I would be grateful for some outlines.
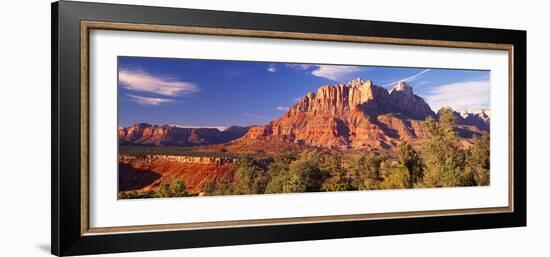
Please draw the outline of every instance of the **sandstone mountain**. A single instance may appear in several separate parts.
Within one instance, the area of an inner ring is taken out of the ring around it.
[[[466,125],[471,125],[485,131],[489,131],[490,127],[490,114],[491,116],[490,110],[482,109],[478,110],[468,111],[463,111],[458,114],[457,124],[461,124]]]
[[[166,146],[194,146],[216,144],[224,143],[241,137],[248,131],[248,127],[243,127],[233,126],[221,131],[216,128],[185,128],[168,125],[161,126],[144,123],[139,123],[126,127],[122,127],[118,129],[119,137],[119,144],[124,145],[143,145]]]
[[[279,118],[261,126],[245,127],[233,127],[223,130],[212,128],[185,128],[167,125],[161,126],[142,123],[119,129],[119,144],[124,145],[182,146],[192,146],[195,153],[216,152],[216,157],[184,155],[156,154],[145,155],[119,154],[119,191],[136,190],[152,190],[163,184],[169,184],[178,179],[185,181],[186,189],[193,194],[200,194],[208,182],[216,183],[233,181],[235,164],[234,154],[242,152],[271,153],[292,149],[298,150],[317,147],[350,150],[358,149],[375,150],[390,149],[405,140],[414,144],[418,140],[424,138],[423,121],[430,116],[437,120],[438,116],[422,98],[414,94],[412,87],[404,82],[396,83],[391,90],[375,85],[371,80],[356,79],[344,84],[322,86],[315,92],[309,92]],[[469,148],[473,136],[490,129],[490,113],[487,109],[479,111],[454,112],[457,122],[457,131],[463,145]],[[217,156],[221,152],[227,152],[228,156]]]
[[[252,127],[246,135],[232,143],[229,147],[243,151],[255,151],[268,146],[285,146],[285,144],[343,149],[377,149],[394,147],[401,141],[422,138],[423,134],[421,123],[426,117],[431,116],[437,119],[436,115],[422,98],[414,94],[412,87],[403,82],[399,82],[389,91],[382,87],[374,85],[370,80],[355,79],[346,84],[332,85],[320,87],[316,93],[310,92],[296,103],[284,116],[265,125]],[[459,132],[461,136],[470,137],[485,128],[477,127],[467,118],[461,118],[462,125]]]
[[[429,115],[438,120],[438,116],[422,98],[414,94],[412,87],[404,82],[397,82],[391,90],[376,85],[370,80],[355,79],[346,84],[328,85],[318,88],[317,92],[309,92],[303,97],[281,117],[265,125],[248,127],[231,127],[222,131],[215,128],[184,128],[166,125],[161,126],[142,123],[119,129],[119,144],[124,145],[188,146],[202,146],[201,150],[210,151],[226,150],[233,152],[274,152],[287,149],[318,147],[337,149],[383,149],[392,148],[402,141],[411,141],[424,138],[422,123]],[[490,111],[484,110],[458,113],[454,113],[457,120],[459,136],[467,139],[479,134],[483,131],[490,131]]]

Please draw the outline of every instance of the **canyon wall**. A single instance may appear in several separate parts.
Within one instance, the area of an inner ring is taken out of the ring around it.
[[[222,181],[232,181],[232,170],[234,159],[230,158],[214,157],[170,156],[172,155],[148,155],[139,157],[130,155],[119,155],[119,191],[136,190],[148,190],[155,189],[162,184],[170,184],[177,179],[183,180],[188,191],[193,194],[199,194],[208,182],[216,184]]]

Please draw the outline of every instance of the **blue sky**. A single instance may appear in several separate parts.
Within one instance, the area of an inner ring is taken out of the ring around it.
[[[377,85],[390,89],[397,82],[404,81],[412,86],[415,94],[425,99],[435,112],[443,106],[449,106],[456,110],[490,109],[490,71],[367,66],[323,65],[213,60],[181,59],[138,57],[118,57],[118,98],[119,126],[126,126],[140,122],[177,125],[191,127],[226,127],[232,125],[241,125],[264,124],[280,116],[301,97],[311,91],[315,92],[320,86],[344,83],[358,77],[372,80]]]

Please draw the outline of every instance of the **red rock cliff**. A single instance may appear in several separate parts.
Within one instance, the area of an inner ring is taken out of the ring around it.
[[[394,146],[401,140],[421,137],[423,133],[419,122],[429,116],[435,116],[435,114],[423,99],[413,94],[412,87],[402,82],[398,83],[390,92],[382,87],[374,85],[372,81],[357,79],[345,84],[320,87],[316,93],[310,92],[302,98],[282,117],[264,126],[258,126],[251,128],[245,136],[238,140],[243,144],[251,145],[255,142],[268,141],[275,141],[306,145],[346,149],[373,148],[388,148]]]

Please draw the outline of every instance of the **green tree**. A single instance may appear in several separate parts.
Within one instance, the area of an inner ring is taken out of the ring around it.
[[[170,197],[170,188],[169,184],[163,183],[161,183],[155,193],[156,193],[156,196],[160,198],[169,197]]]
[[[270,174],[275,175],[277,175],[274,173],[286,172],[288,171],[290,163],[291,163],[299,158],[299,156],[296,152],[292,151],[288,151],[276,154],[273,158],[273,162],[271,162],[268,168]]]
[[[303,177],[300,172],[292,171],[288,171],[288,172],[272,177],[270,182],[267,187],[265,193],[286,193],[307,192],[307,179]]]
[[[282,186],[281,186],[279,177],[284,177],[288,172],[290,168],[290,164],[298,159],[299,155],[295,152],[291,151],[286,151],[288,152],[279,153],[274,156],[272,161],[267,168],[268,176],[269,174],[270,181],[267,187],[271,188],[271,193],[282,192]]]
[[[380,167],[382,163],[386,158],[385,157],[376,155],[370,152],[366,152],[354,158],[351,162],[352,183],[353,188],[361,190],[371,190],[379,188],[379,183],[381,179]]]
[[[291,151],[286,151],[288,152],[278,153],[273,157],[273,161],[269,164],[268,169],[268,174],[270,181],[266,187],[266,193],[282,193],[282,186],[284,181],[287,177],[290,167],[289,169],[290,164],[299,158],[298,153]]]
[[[210,195],[215,191],[215,187],[213,181],[208,181],[204,186],[202,191],[209,195]]]
[[[235,190],[237,194],[261,194],[265,192],[265,189],[269,181],[266,171],[257,165],[254,160],[250,155],[246,154],[242,154],[236,161],[235,178]]]
[[[424,168],[424,163],[422,159],[416,150],[415,150],[408,142],[404,141],[398,145],[397,153],[398,157],[399,163],[403,166],[408,170],[409,176],[408,187],[411,188],[417,183],[422,180],[423,176]]]
[[[316,192],[320,191],[324,180],[328,177],[329,173],[327,170],[332,164],[326,162],[325,155],[321,152],[317,150],[308,150],[299,154],[299,156],[294,153],[290,152],[275,156],[274,161],[268,168],[271,179],[266,188],[266,193],[282,193],[305,192]]]
[[[403,165],[400,165],[400,166],[392,168],[389,173],[387,177],[379,184],[380,189],[397,189],[410,188],[410,181],[411,181],[410,177],[410,173],[408,169],[408,168]]]
[[[268,167],[268,174],[270,178],[270,181],[266,187],[265,193],[283,193],[283,186],[285,182],[289,179],[289,173],[288,175],[290,163],[298,159],[298,155],[294,152],[288,151],[286,152],[276,154],[273,158],[273,162],[270,163]]]
[[[212,191],[211,195],[232,195],[236,194],[233,184],[229,181],[222,181],[215,186],[213,191]]]
[[[289,173],[292,174],[292,178],[295,184],[300,185],[299,189],[304,189],[301,185],[305,185],[305,191],[310,192],[317,192],[321,190],[322,184],[329,174],[327,170],[322,169],[324,158],[323,154],[317,150],[311,150],[302,152],[299,159],[291,163],[289,167]]]
[[[329,174],[329,178],[324,181],[321,189],[324,191],[348,191],[352,189],[351,179],[347,176],[347,170],[343,167],[342,162],[342,158],[338,155],[331,155],[324,159],[323,169],[327,170]]]
[[[155,192],[156,197],[162,198],[167,197],[183,197],[188,196],[188,195],[184,181],[180,179],[176,179],[170,184],[165,183],[161,183],[157,190]]]
[[[286,173],[280,173],[282,174],[278,174],[275,176],[271,176],[271,179],[266,188],[265,194],[266,193],[270,194],[277,193],[283,193],[283,189],[285,184],[289,179],[290,176]]]
[[[485,132],[480,136],[482,137],[475,136],[472,141],[472,146],[468,152],[467,159],[467,168],[471,170],[476,184],[480,186],[485,186],[490,184],[490,137],[489,133]]]
[[[188,196],[188,194],[186,190],[186,186],[183,180],[179,179],[176,179],[171,185],[171,197],[183,197]]]
[[[307,179],[302,176],[302,174],[298,173],[293,173],[288,175],[286,179],[282,184],[282,193],[306,192],[308,190]]]
[[[459,138],[456,131],[456,118],[450,108],[442,108],[438,113],[440,122],[436,122],[431,116],[425,120],[424,125],[425,139],[423,143],[423,148],[426,155],[425,161],[426,167],[424,173],[423,182],[419,185],[429,187],[445,187],[464,186],[469,185],[470,181],[468,178],[468,174],[464,172],[465,162],[466,155],[460,144]]]

